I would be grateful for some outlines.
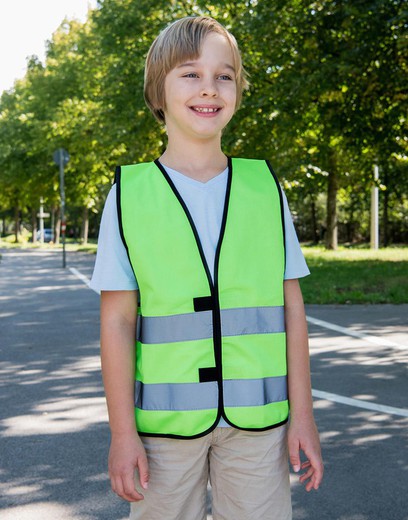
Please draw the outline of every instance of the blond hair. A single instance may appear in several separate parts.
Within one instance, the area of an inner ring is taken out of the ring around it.
[[[231,47],[236,75],[236,85],[237,89],[236,110],[240,106],[243,90],[248,88],[247,73],[243,67],[240,52],[235,37],[223,26],[211,17],[201,16],[183,18],[172,23],[161,32],[154,41],[149,50],[146,60],[145,68],[144,91],[145,102],[157,120],[161,123],[165,122],[164,110],[165,106],[165,78],[170,71],[183,62],[199,58],[203,42],[207,35],[211,33],[218,33],[225,37]]]

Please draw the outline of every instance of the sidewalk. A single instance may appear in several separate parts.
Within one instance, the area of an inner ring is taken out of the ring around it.
[[[106,465],[109,435],[99,367],[99,297],[67,269],[62,269],[61,254],[53,252],[8,250],[4,252],[0,268],[0,519],[6,520],[125,520],[129,507],[109,490]],[[319,398],[315,400],[316,416],[321,434],[326,467],[325,481],[318,493],[307,494],[293,479],[294,520],[408,520],[406,505],[406,483],[408,479],[407,432],[408,421],[406,417],[372,411]],[[310,324],[313,383],[314,389],[407,410],[408,306],[309,306],[307,310],[310,316],[368,335],[373,335],[401,345],[401,349],[374,343],[316,325]],[[94,256],[68,253],[67,266],[76,268],[87,277],[91,275]]]

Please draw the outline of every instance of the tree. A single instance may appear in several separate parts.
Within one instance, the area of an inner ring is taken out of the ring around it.
[[[314,2],[299,0],[182,1],[146,0],[101,0],[86,22],[64,21],[48,43],[46,63],[42,65],[35,57],[30,59],[26,77],[0,99],[0,185],[6,204],[34,214],[40,195],[54,208],[58,205],[58,171],[52,161],[53,151],[60,147],[68,148],[71,159],[66,171],[67,205],[72,216],[83,215],[83,230],[87,228],[88,215],[97,214],[103,204],[116,164],[150,160],[160,155],[165,144],[165,131],[154,120],[145,106],[142,93],[145,56],[154,38],[165,25],[185,15],[207,14],[219,19],[237,37],[251,81],[251,89],[244,97],[242,106],[224,133],[224,149],[228,154],[270,158],[284,184],[304,236],[317,241],[325,228],[327,247],[336,248],[339,216],[343,239],[353,240],[358,236],[365,238],[368,213],[366,198],[372,183],[373,162],[379,163],[383,198],[384,243],[388,243],[392,234],[403,236],[404,231],[398,227],[407,208],[408,175],[403,175],[407,165],[405,73],[407,69],[404,34],[406,14],[401,0],[321,0]],[[324,201],[326,205],[324,222],[322,216]]]
[[[367,183],[371,183],[371,167],[364,172],[368,157],[381,157],[385,164],[399,148],[404,120],[401,116],[407,98],[402,89],[406,60],[403,50],[404,7],[402,2],[377,0],[305,2],[295,0],[282,2],[251,2],[244,28],[240,26],[245,54],[253,81],[254,92],[248,105],[262,122],[248,120],[247,111],[243,110],[239,123],[242,135],[240,146],[246,151],[257,150],[261,147],[275,156],[290,177],[290,169],[297,176],[310,164],[327,173],[327,247],[335,249],[337,242],[337,194],[340,187],[353,183],[355,177],[344,175],[352,169],[364,174]],[[354,167],[360,162],[361,169]],[[270,42],[266,48],[264,41]]]

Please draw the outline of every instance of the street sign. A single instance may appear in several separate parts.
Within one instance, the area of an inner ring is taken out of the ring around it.
[[[41,213],[37,213],[37,218],[48,218],[50,217],[50,213],[46,212],[39,212]]]
[[[53,157],[54,162],[59,166],[61,163],[61,161],[64,166],[69,162],[70,157],[68,152],[64,149],[63,148],[59,148],[54,152]]]

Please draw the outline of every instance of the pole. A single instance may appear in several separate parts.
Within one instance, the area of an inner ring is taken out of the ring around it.
[[[65,237],[66,226],[65,219],[65,200],[64,177],[64,162],[63,151],[64,151],[61,147],[59,150],[59,158],[60,180],[60,185],[61,207],[61,234],[63,250],[63,258],[62,267],[65,268],[66,266],[66,260]]]
[[[371,241],[371,249],[377,250],[379,247],[379,190],[377,184],[379,177],[379,170],[378,165],[374,165],[374,182],[371,191],[371,231],[370,235]]]
[[[41,197],[40,200],[40,211],[39,215],[40,227],[40,243],[43,244],[44,242],[44,216],[43,201],[43,197]]]

